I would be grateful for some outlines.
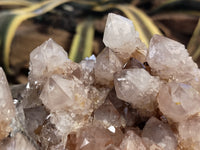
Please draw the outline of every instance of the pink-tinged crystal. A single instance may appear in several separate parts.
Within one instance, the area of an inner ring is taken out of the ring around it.
[[[0,150],[36,150],[36,148],[29,142],[27,138],[20,133],[17,133],[14,138],[13,136],[11,139],[7,139],[3,142],[2,146],[0,143]]]
[[[142,132],[142,139],[143,137],[145,144],[148,146],[146,147],[150,147],[155,144],[162,148],[164,150],[176,150],[177,146],[177,141],[175,136],[172,130],[171,129],[168,125],[169,124],[165,124],[156,118],[155,117],[151,117],[147,122]],[[146,139],[148,140],[145,140]]]
[[[81,72],[81,76],[80,80],[83,81],[84,84],[86,85],[90,85],[94,83],[95,78],[94,73],[94,69],[96,61],[96,58],[93,54],[91,57],[87,58],[86,59],[81,61],[80,64]]]
[[[120,145],[120,150],[147,150],[147,149],[144,144],[141,138],[141,136],[140,138],[137,134],[130,130],[131,131],[127,131],[127,133],[126,133],[124,138],[123,139],[122,143]]]
[[[95,67],[95,76],[96,82],[103,85],[107,85],[111,84],[111,86],[114,78],[113,75],[118,71],[122,70],[123,64],[114,52],[108,48],[105,48],[97,57]]]
[[[199,89],[200,75],[200,71],[196,63],[194,63],[191,57],[189,57],[187,50],[183,44],[159,35],[154,35],[150,42],[149,50],[148,53],[147,57],[147,61],[151,68],[154,73],[154,74],[158,75],[163,79],[169,79],[174,80],[178,82],[181,82],[190,84],[196,88]]]
[[[103,150],[109,147],[108,146],[108,145],[112,145],[119,146],[120,142],[121,143],[123,136],[123,134],[121,130],[117,128],[114,128],[114,130],[111,130],[103,128],[101,125],[91,125],[81,128],[80,130],[77,134],[77,138],[76,141],[77,145],[76,146],[76,150]]]
[[[94,121],[100,122],[100,123],[104,125],[104,127],[114,126],[115,127],[124,127],[126,123],[125,119],[124,119],[113,105],[107,98],[106,100],[98,109],[94,111]]]
[[[115,88],[117,95],[117,97],[127,102],[131,103],[134,108],[137,108],[144,109],[151,112],[156,108],[156,97],[158,93],[160,85],[160,80],[157,78],[150,75],[146,70],[142,69],[125,69],[115,75],[115,81],[114,79]]]
[[[114,13],[109,13],[108,16],[104,33],[103,41],[105,45],[111,49],[115,52],[131,54],[132,53],[136,50],[137,47],[143,47],[143,43],[140,41],[138,32],[136,32],[133,24],[132,21],[126,18],[119,15],[113,14]]]
[[[4,138],[8,135],[11,130],[11,129],[10,125],[15,116],[15,107],[13,103],[13,101],[9,87],[6,77],[2,68],[0,66],[0,140]]]
[[[70,79],[66,79],[61,76],[57,75],[54,75],[50,77],[44,86],[44,87],[41,93],[40,98],[45,106],[52,112],[59,111],[70,111],[70,112],[86,114],[89,112],[90,112],[91,101],[87,98],[88,89],[84,87],[81,81],[75,77],[73,77]]]
[[[195,115],[197,116],[194,116],[180,123],[179,122],[178,129],[179,134],[180,138],[181,144],[182,149],[193,150],[199,150],[200,146],[200,117],[199,115]]]
[[[158,102],[160,111],[168,118],[169,118],[175,122],[180,122],[197,113],[200,112],[200,95],[198,91],[197,91],[191,86],[187,84],[181,83],[171,82],[166,84],[160,89],[158,97]]]
[[[53,70],[60,66],[64,64],[68,58],[68,55],[63,48],[51,39],[49,39],[41,45],[32,51],[30,55],[30,65],[29,70],[30,68],[30,74],[33,79],[37,79],[38,80],[42,77],[43,77],[50,72],[55,71]]]

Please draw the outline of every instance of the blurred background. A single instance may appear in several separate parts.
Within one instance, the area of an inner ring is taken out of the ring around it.
[[[132,20],[143,42],[148,46],[149,41],[153,34],[161,34],[178,41],[184,44],[195,61],[200,65],[200,23],[199,19],[200,13],[200,0],[0,0],[0,66],[2,66],[6,72],[10,84],[26,83],[27,81],[29,62],[29,55],[32,50],[41,44],[50,37],[63,47],[69,54],[70,59],[78,62],[82,59],[92,54],[96,55],[102,50],[104,46],[102,42],[104,28],[105,26],[107,15],[110,12],[116,13],[124,16]]]

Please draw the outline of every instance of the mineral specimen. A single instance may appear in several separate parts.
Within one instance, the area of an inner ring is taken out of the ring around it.
[[[96,63],[95,66],[95,74],[96,82],[98,82],[103,85],[107,85],[112,84],[114,77],[113,75],[118,71],[122,70],[123,64],[120,60],[112,50],[108,48],[105,48],[97,57]]]
[[[136,31],[132,22],[132,21],[124,17],[111,13],[108,16],[104,33],[103,41],[105,45],[114,51],[119,53],[125,57],[129,57],[130,53],[131,54],[138,48],[144,49],[145,48],[144,44],[140,41],[138,32]]]
[[[30,57],[30,75],[32,76],[33,80],[37,81],[49,74],[49,72],[51,72],[59,66],[66,62],[68,55],[62,47],[56,43],[51,39],[50,39],[44,43],[31,52]]]
[[[123,150],[147,150],[147,149],[142,140],[141,137],[140,137],[132,131],[130,130],[131,131],[127,131],[127,133],[126,133],[124,138],[123,139],[123,140],[120,145],[120,149]]]
[[[162,36],[158,35],[154,35],[150,42],[149,50],[148,53],[147,57],[147,61],[150,66],[155,74],[160,76],[162,79],[173,80],[180,82],[186,83],[191,85],[198,89],[200,88],[199,84],[200,80],[200,70],[199,70],[197,65],[195,64],[185,48],[182,44]]]
[[[9,89],[8,83],[7,82],[6,77],[2,68],[0,66],[0,140],[4,138],[8,135],[11,130],[11,128],[10,126],[12,122],[12,118],[13,120],[15,116],[15,107],[13,103],[11,93]]]
[[[147,122],[142,132],[142,139],[143,137],[145,144],[149,147],[153,147],[151,146],[155,144],[157,145],[164,150],[176,150],[177,146],[177,140],[174,133],[173,132],[167,124],[165,124],[157,119],[153,117],[151,117]]]
[[[194,116],[190,118],[189,119],[184,121],[179,124],[178,129],[181,142],[182,148],[185,148],[194,150],[198,150],[200,147],[200,117],[199,115],[195,115],[197,116]]]
[[[136,69],[138,68],[134,69],[125,69],[115,75],[115,88],[117,95],[120,99],[124,100],[132,104],[134,108],[139,108],[144,109],[150,112],[154,111],[156,107],[156,97],[158,93],[159,89],[160,83],[159,79],[150,75],[146,70],[142,69]]]
[[[29,142],[27,138],[22,135],[21,133],[17,133],[16,136],[11,139],[9,139],[3,142],[5,143],[1,144],[0,145],[0,149],[3,150],[36,150],[36,148]]]
[[[192,86],[183,83],[179,83],[171,82],[169,83],[168,83],[160,89],[158,97],[158,102],[160,111],[164,114],[175,122],[180,122],[197,113],[200,112],[200,96],[199,92],[195,90]]]
[[[44,86],[44,87],[41,93],[40,98],[45,106],[52,112],[60,111],[65,110],[73,112],[78,111],[82,113],[89,110],[91,103],[89,99],[87,98],[87,94],[88,90],[84,87],[81,81],[74,77],[73,79],[65,79],[60,76],[56,75],[54,75],[50,77]]]
[[[106,25],[103,41],[106,46],[96,58],[94,55],[83,60],[79,63],[71,61],[64,49],[51,39],[45,42],[34,50],[30,55],[30,71],[27,84],[24,92],[20,92],[20,96],[16,96],[16,89],[13,102],[3,70],[0,67],[0,150],[100,150],[199,150],[200,144],[200,78],[200,72],[197,66],[189,56],[187,51],[183,45],[177,42],[159,35],[155,35],[152,37],[148,51],[146,47],[141,41],[131,21],[121,16],[109,13]]]

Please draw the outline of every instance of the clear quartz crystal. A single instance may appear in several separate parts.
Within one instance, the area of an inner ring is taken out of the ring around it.
[[[159,79],[150,75],[146,70],[137,68],[135,69],[125,69],[115,75],[115,81],[114,79],[115,88],[118,98],[130,103],[136,108],[146,109],[148,111],[154,111],[154,110],[156,106],[156,97],[158,93],[159,89],[160,83]]]
[[[200,112],[200,95],[198,91],[197,91],[191,86],[187,84],[171,82],[166,84],[160,89],[158,97],[158,102],[160,111],[167,117],[174,121],[175,122],[180,122],[197,113]]]
[[[139,38],[138,34],[135,30],[132,21],[121,16],[110,13],[107,20],[103,41],[106,47],[97,57],[93,56],[86,58],[79,63],[74,62],[68,58],[68,55],[62,47],[50,39],[34,50],[30,55],[30,68],[29,81],[24,92],[17,88],[18,92],[14,92],[14,98],[18,98],[13,101],[5,75],[0,67],[0,150],[34,150],[38,149],[51,150],[199,150],[200,144],[200,72],[197,66],[189,56],[187,51],[183,45],[177,42],[159,35],[154,35],[150,42],[149,51]],[[20,96],[17,94],[20,90]]]
[[[115,127],[124,127],[125,125],[125,120],[120,114],[110,101],[107,98],[106,100],[98,109],[94,111],[94,121],[100,122],[101,123],[106,127],[114,126]]]
[[[175,80],[178,82],[183,82],[189,84],[190,84],[196,88],[199,89],[200,75],[200,71],[198,68],[197,64],[194,63],[191,57],[189,57],[187,50],[183,44],[159,35],[154,35],[150,42],[149,50],[148,53],[147,57],[147,61],[150,66],[155,74],[160,76],[163,79],[167,79]]]
[[[136,47],[143,47],[143,43],[140,42],[139,36],[138,32],[136,32],[133,24],[132,21],[126,18],[119,15],[114,14],[109,12],[104,33],[103,41],[106,46],[110,48],[115,52],[131,54],[132,53],[136,50]]]
[[[9,139],[6,139],[1,146],[1,143],[0,145],[0,149],[3,150],[36,150],[36,148],[29,142],[27,138],[20,133],[18,133],[15,135],[16,136]]]
[[[41,93],[40,97],[43,103],[51,112],[67,110],[72,112],[87,113],[90,111],[91,101],[88,99],[87,94],[88,90],[83,86],[82,82],[75,77],[74,77],[70,79],[65,79],[62,77],[58,75],[53,75],[46,83]]]
[[[86,59],[81,61],[80,64],[81,72],[82,70],[81,77],[81,82],[82,80],[84,84],[89,85],[93,84],[95,79],[94,74],[94,69],[96,61],[96,58],[93,54],[91,57],[87,58]]]
[[[4,138],[8,135],[11,130],[11,129],[10,125],[15,116],[15,106],[14,106],[11,94],[8,83],[6,77],[2,68],[0,66],[0,140]]]
[[[124,138],[123,139],[122,143],[120,145],[120,150],[147,150],[147,149],[144,144],[141,138],[141,136],[140,138],[137,134],[130,130],[131,131],[127,131],[127,133],[126,133]]]
[[[30,76],[35,80],[39,80],[50,72],[51,72],[59,66],[64,64],[68,58],[68,55],[63,48],[51,39],[49,39],[41,45],[32,51],[30,55],[30,68],[29,66],[30,72]]]
[[[150,146],[155,144],[162,148],[164,149],[162,150],[176,150],[177,146],[177,141],[175,136],[173,132],[168,125],[169,124],[165,124],[156,118],[155,117],[151,117],[147,122],[142,132],[142,137],[147,145],[149,148]],[[145,140],[146,139],[148,140]]]
[[[113,76],[115,72],[122,70],[123,65],[122,62],[112,50],[108,48],[105,48],[97,57],[95,67],[95,76],[96,82],[97,82],[103,85],[107,85],[112,84],[114,78]]]
[[[103,150],[109,147],[108,146],[108,145],[112,145],[119,146],[120,142],[121,143],[123,136],[123,134],[121,130],[117,128],[114,129],[116,130],[111,130],[103,128],[101,125],[97,124],[98,125],[89,125],[82,128],[78,131],[76,139],[77,144],[76,146],[76,150],[97,150]]]
[[[200,117],[199,115],[195,115],[197,116],[194,116],[180,123],[179,122],[178,129],[178,130],[183,150],[184,148],[190,150],[199,150],[200,144]]]

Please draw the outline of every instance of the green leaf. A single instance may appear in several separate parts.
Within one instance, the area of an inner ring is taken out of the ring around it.
[[[31,2],[26,0],[0,0],[0,5],[3,6],[28,6],[34,3]]]
[[[17,9],[9,11],[4,11],[0,13],[0,42],[1,40],[0,47],[0,63],[4,68],[7,73],[11,75],[14,74],[14,69],[13,71],[10,67],[9,54],[10,56],[10,49],[12,42],[13,38],[18,27],[23,21],[28,19],[34,17],[41,15],[49,11],[62,4],[71,1],[69,0],[62,0],[58,1],[52,0],[48,0],[50,1],[46,1],[35,3],[27,7],[19,9]]]
[[[69,56],[70,59],[76,62],[79,62],[86,57],[90,56],[92,53],[92,47],[94,35],[94,30],[93,21],[90,17],[79,24],[78,25],[76,29],[76,33],[73,39],[73,40],[70,51]]]
[[[179,12],[188,14],[198,16],[200,16],[200,0],[168,0],[168,1],[156,8],[149,12],[149,15],[152,15],[169,12]]]
[[[197,61],[198,57],[199,59],[200,53],[200,18],[199,20],[196,27],[190,40],[188,44],[187,48],[194,61]]]

